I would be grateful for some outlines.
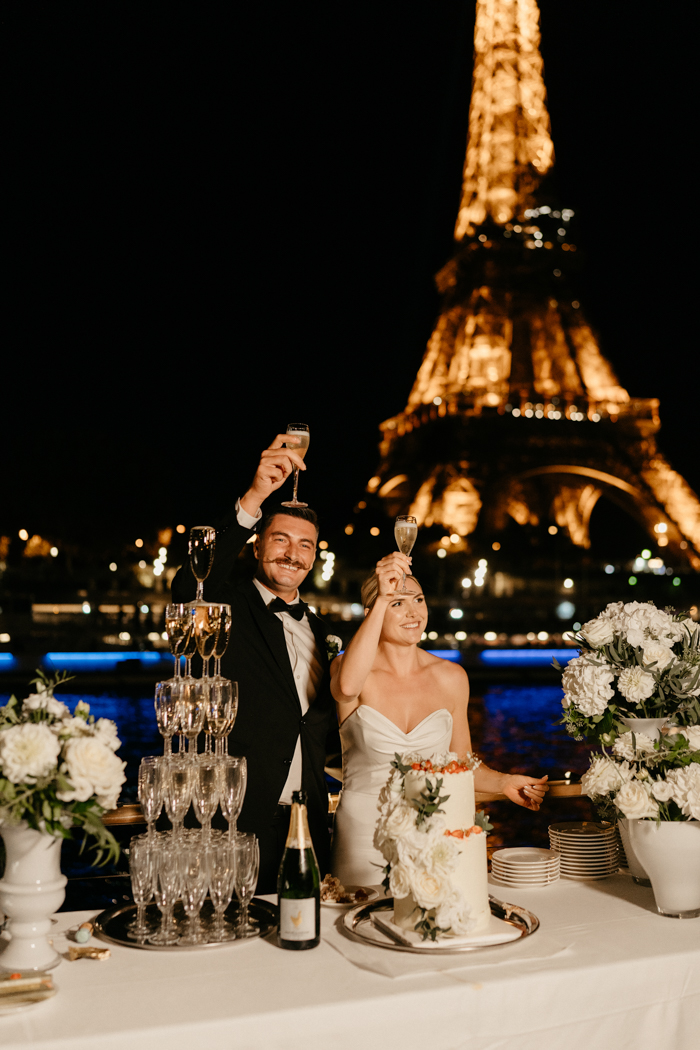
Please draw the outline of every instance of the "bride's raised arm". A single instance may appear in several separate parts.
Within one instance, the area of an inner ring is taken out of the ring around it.
[[[370,603],[370,607],[365,609],[365,619],[352,639],[343,655],[336,658],[331,665],[331,692],[337,703],[357,706],[358,698],[371,671],[376,656],[386,610],[396,596],[396,591],[404,573],[410,575],[410,559],[399,552],[395,552],[377,562],[376,571],[377,592],[374,601],[363,594],[364,598]],[[344,716],[351,711],[344,710]],[[410,582],[407,586],[410,591]]]

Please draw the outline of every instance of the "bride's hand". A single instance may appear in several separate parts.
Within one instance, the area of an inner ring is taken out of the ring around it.
[[[514,803],[535,811],[539,810],[548,788],[546,784],[547,776],[538,779],[522,775],[508,774],[502,791]]]
[[[376,565],[376,573],[378,581],[378,596],[383,597],[392,596],[400,585],[404,574],[411,575],[411,558],[397,551],[380,560]]]

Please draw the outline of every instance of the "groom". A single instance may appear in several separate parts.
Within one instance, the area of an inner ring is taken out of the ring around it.
[[[248,778],[246,794],[238,825],[239,830],[256,833],[260,846],[260,870],[257,893],[275,893],[278,869],[287,836],[292,792],[301,789],[306,791],[310,829],[322,876],[329,870],[328,797],[324,774],[327,734],[336,721],[325,644],[327,629],[299,598],[299,588],[314,564],[318,530],[315,512],[306,508],[275,507],[262,515],[262,504],[280,487],[295,468],[306,469],[303,459],[287,445],[295,441],[290,435],[279,435],[263,453],[251,486],[229,514],[217,525],[214,564],[205,584],[207,598],[232,605],[231,639],[222,661],[222,675],[239,683],[239,709],[230,738],[230,753],[247,757]],[[238,555],[252,536],[257,568],[254,580],[236,583],[232,575]],[[194,599],[196,584],[188,562],[178,572],[172,583],[173,602],[185,602]]]

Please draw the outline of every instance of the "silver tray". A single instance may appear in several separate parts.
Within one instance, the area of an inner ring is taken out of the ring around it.
[[[373,924],[372,915],[378,911],[393,911],[393,898],[382,899],[358,906],[346,913],[342,921],[344,929],[351,935],[361,941],[372,946],[398,951],[430,955],[444,955],[485,950],[516,943],[516,941],[500,942],[496,944],[460,945],[452,947],[430,948],[406,945],[391,939],[388,935]],[[503,902],[489,895],[489,902],[492,915],[510,924],[520,931],[521,938],[531,935],[540,927],[539,919],[531,912],[520,906]]]
[[[100,913],[95,919],[94,935],[102,940],[127,947],[155,951],[185,951],[227,947],[244,944],[270,933],[278,926],[278,909],[268,902],[254,898],[249,905],[249,918],[258,924],[258,930],[247,937],[221,941],[214,941],[193,945],[158,945],[136,940],[127,933],[126,927],[136,915],[136,905],[132,903],[118,906]],[[156,905],[152,903],[146,907],[146,919],[151,919],[155,928],[160,920],[160,913]],[[225,913],[226,918],[235,924],[237,920],[239,907],[238,902],[231,902]],[[202,909],[201,916],[205,920],[214,914],[211,902],[206,900]],[[174,909],[174,918],[180,920],[186,918],[183,907],[179,902]]]

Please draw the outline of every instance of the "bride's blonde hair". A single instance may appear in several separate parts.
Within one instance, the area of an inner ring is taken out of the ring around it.
[[[378,579],[375,572],[366,579],[362,585],[361,590],[361,601],[364,609],[371,610],[376,601],[378,594]],[[421,590],[420,584],[414,576],[407,576],[405,581],[413,581],[419,591]]]

